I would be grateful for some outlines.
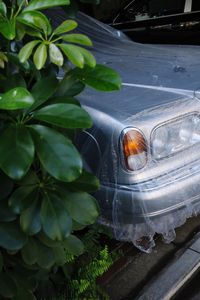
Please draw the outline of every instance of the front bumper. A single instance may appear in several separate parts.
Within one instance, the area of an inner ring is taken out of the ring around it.
[[[96,195],[100,205],[102,214],[102,217],[110,222],[125,224],[134,224],[145,223],[147,219],[154,220],[159,217],[164,215],[168,215],[184,208],[190,209],[199,202],[200,204],[200,160],[199,160],[187,165],[174,171],[141,183],[136,183],[128,185],[112,184],[102,184],[100,190]]]

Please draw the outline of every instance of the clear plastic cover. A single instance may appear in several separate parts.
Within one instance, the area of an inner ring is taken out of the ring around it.
[[[175,228],[182,225],[190,217],[196,215],[200,212],[200,95],[199,91],[200,83],[200,50],[198,46],[145,45],[136,43],[127,38],[124,34],[83,14],[79,14],[77,18],[79,25],[79,31],[87,35],[92,39],[94,44],[93,51],[98,63],[104,64],[117,70],[121,76],[123,82],[122,89],[117,92],[103,93],[87,88],[79,97],[80,102],[93,118],[93,128],[80,134],[77,140],[77,145],[82,154],[86,168],[94,173],[100,180],[101,188],[95,195],[99,202],[101,210],[100,222],[112,227],[114,231],[116,239],[134,242],[132,243],[143,251],[150,252],[154,244],[154,234],[161,234],[166,242],[171,242],[175,237]],[[65,16],[59,13],[56,22],[60,23]]]

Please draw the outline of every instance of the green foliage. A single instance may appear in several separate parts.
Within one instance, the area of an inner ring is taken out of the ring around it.
[[[97,65],[94,56],[83,46],[92,46],[92,41],[84,35],[71,33],[78,25],[74,20],[66,20],[53,30],[50,21],[41,10],[58,6],[69,6],[69,0],[20,0],[14,1],[6,0],[0,2],[0,39],[1,43],[0,64],[0,175],[1,182],[0,191],[0,297],[14,299],[35,299],[34,293],[39,283],[54,276],[73,262],[80,255],[85,251],[84,244],[79,235],[79,230],[95,222],[98,216],[99,210],[96,200],[88,193],[97,190],[100,184],[95,177],[84,170],[81,157],[73,143],[72,133],[92,126],[91,118],[74,97],[84,89],[86,84],[100,90],[117,90],[120,86],[120,80],[117,74],[111,69]],[[65,73],[63,79],[58,79],[58,75],[62,66]],[[105,259],[106,253],[101,253],[100,259]],[[84,82],[82,74],[86,74]],[[101,265],[103,271],[105,266]]]
[[[67,295],[66,299],[68,299],[68,297],[72,297],[72,299],[79,299],[81,295],[82,296],[84,295],[86,300],[87,299],[98,299],[97,297],[98,295],[103,293],[97,285],[96,283],[96,279],[105,273],[113,263],[114,262],[111,255],[108,250],[108,246],[105,246],[104,249],[100,250],[97,256],[90,262],[86,265],[79,269],[77,278],[76,279],[72,279],[69,283],[69,291],[70,295]],[[104,298],[101,299],[109,299],[108,297]]]
[[[86,253],[80,257],[74,258],[73,263],[73,271],[69,272],[70,268],[63,267],[63,271],[67,279],[67,286],[62,291],[62,296],[53,298],[56,300],[64,299],[63,300],[71,299],[75,300],[82,299],[96,299],[109,300],[108,295],[101,288],[97,283],[97,279],[105,273],[116,260],[123,255],[120,251],[116,250],[111,252],[106,244],[102,245],[101,242],[102,237],[106,240],[110,239],[110,234],[107,229],[105,231],[105,227],[97,225],[93,225],[84,235],[83,239],[86,249]],[[68,267],[70,264],[69,260]]]

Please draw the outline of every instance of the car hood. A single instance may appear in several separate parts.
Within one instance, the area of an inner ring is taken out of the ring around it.
[[[196,46],[175,46],[147,45],[139,44],[123,40],[118,47],[110,51],[109,47],[95,47],[95,54],[97,62],[113,68],[118,71],[122,79],[122,87],[121,91],[109,93],[103,93],[88,89],[85,92],[81,97],[82,104],[94,107],[109,114],[115,114],[119,119],[124,119],[130,115],[136,114],[144,110],[160,105],[177,101],[177,100],[190,99],[195,97],[199,98],[200,80],[200,47]]]
[[[187,98],[193,98],[200,87],[200,46],[170,45],[151,45],[135,43],[128,38],[122,33],[102,23],[80,13],[78,19],[81,32],[88,35],[93,40],[94,46],[92,50],[97,60],[97,62],[108,66],[118,71],[122,79],[122,90],[118,92],[104,94],[87,89],[81,98],[83,104],[91,106],[108,113],[114,114],[118,114],[123,118],[127,115],[132,115],[155,106]]]
[[[132,115],[155,106],[164,104],[187,98],[192,98],[200,87],[200,46],[194,46],[156,45],[151,45],[135,43],[128,38],[120,31],[114,29],[84,14],[79,13],[77,19],[79,24],[78,31],[89,36],[92,40],[94,45],[91,49],[97,60],[97,62],[108,66],[118,71],[122,79],[122,90],[117,92],[109,93],[104,93],[98,92],[88,89],[80,96],[80,100],[83,105],[89,106],[110,114],[116,114],[123,118],[127,115]],[[57,18],[54,22],[56,26],[67,18],[65,14],[58,11]]]

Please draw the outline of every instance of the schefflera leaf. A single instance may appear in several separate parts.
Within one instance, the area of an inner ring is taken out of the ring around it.
[[[72,75],[73,73],[79,80],[97,90],[104,91],[112,91],[119,90],[121,87],[121,79],[119,74],[114,70],[104,65],[98,65],[98,64],[93,68],[89,68],[91,67],[86,66],[82,69],[77,68],[72,71]]]
[[[15,251],[22,249],[25,243],[26,243],[27,237],[20,229],[17,222],[11,222],[7,223],[3,222],[0,222],[0,246],[6,250]]]
[[[46,44],[42,43],[41,43],[36,50],[33,57],[34,63],[37,69],[40,70],[43,68],[46,62],[47,58],[47,48]]]
[[[41,209],[41,215],[43,230],[47,236],[53,240],[61,241],[63,240],[70,235],[72,228],[72,222],[71,218],[63,201],[57,195],[50,193],[44,196]]]
[[[32,41],[28,43],[23,47],[21,49],[19,53],[19,58],[21,63],[23,63],[28,60],[32,53],[35,46],[41,42],[40,40],[36,40]]]
[[[77,128],[90,128],[92,125],[92,121],[88,113],[82,108],[76,105],[72,104],[69,104],[59,103],[57,104],[53,104],[36,111],[33,113],[33,117],[38,120],[53,124],[63,128],[68,128],[72,129]]]
[[[24,10],[24,11],[39,10],[46,9],[51,7],[55,7],[65,5],[69,5],[70,3],[70,1],[68,0],[31,0],[28,5]]]
[[[55,44],[51,43],[49,46],[49,53],[50,61],[54,64],[55,64],[60,67],[62,66],[64,62],[64,58],[62,52],[60,50]]]
[[[30,109],[31,111],[36,109],[38,107],[46,102],[55,92],[59,85],[59,82],[55,75],[49,75],[51,76],[40,78],[33,86],[31,92],[33,96],[35,101],[33,105],[32,105]]]
[[[15,24],[16,26],[15,20],[14,18],[9,20],[7,17],[5,17],[0,19],[0,31],[3,36],[7,39],[9,40],[13,40],[15,38],[16,32],[16,28]]]
[[[28,108],[33,105],[34,101],[34,99],[32,95],[30,94],[28,90],[22,87],[19,87],[12,89],[0,96],[0,109],[7,110],[15,110]]]
[[[37,241],[33,238],[29,238],[27,242],[24,247],[23,247],[21,251],[22,257],[25,263],[29,265],[32,265],[36,263],[37,262],[38,250],[37,245]]]
[[[16,189],[12,194],[9,199],[9,205],[11,209],[14,213],[19,214],[25,209],[27,209],[30,204],[31,206],[31,204],[33,200],[31,196],[30,198],[30,195],[36,187],[33,185],[29,185],[27,186],[22,186]]]
[[[67,44],[59,44],[57,45],[72,63],[76,66],[82,69],[83,68],[85,64],[92,68],[94,68],[96,64],[96,61],[93,55],[87,50],[81,47],[75,45]]]
[[[2,0],[0,3],[0,14],[3,14],[1,15],[6,16],[7,12],[7,8],[4,2]]]
[[[86,46],[92,46],[93,44],[89,37],[85,36],[87,35],[80,34],[76,34],[76,33],[74,34],[67,34],[62,36],[63,41],[69,42],[70,43],[74,43]]]
[[[1,181],[0,188],[0,201],[8,196],[12,191],[14,186],[14,182],[7,176],[2,172],[0,170],[0,183]]]
[[[73,29],[77,28],[78,24],[76,21],[72,20],[66,20],[63,22],[54,30],[53,35],[58,35],[63,34],[70,31],[75,30]]]
[[[62,243],[67,252],[71,253],[73,255],[77,256],[81,255],[84,251],[84,245],[82,241],[75,236],[74,235],[70,235],[68,238],[63,241],[63,243]]]
[[[67,192],[67,190],[61,189],[60,190],[61,195],[62,193],[62,198],[73,220],[83,225],[88,225],[93,224],[96,220],[99,214],[99,208],[97,203],[94,197],[87,193],[81,192]]]
[[[6,174],[11,178],[16,180],[20,180],[28,171],[33,161],[34,155],[34,145],[33,141],[29,132],[25,126],[21,126],[15,125],[17,126],[11,126],[4,130],[0,137],[0,167],[4,172]]]
[[[21,213],[20,218],[20,225],[23,231],[28,234],[30,235],[34,235],[38,233],[41,229],[41,225],[40,206],[40,202],[38,198],[38,195],[37,190],[30,195],[32,202],[28,208]]]
[[[34,140],[36,151],[40,161],[46,171],[55,178],[61,181],[70,182],[74,180],[79,177],[82,171],[82,161],[80,155],[70,140],[58,132],[45,126],[39,125],[32,125],[28,127],[30,131]]]
[[[17,17],[17,21],[32,28],[37,29],[43,32],[47,35],[50,34],[52,30],[51,25],[47,17],[42,13],[38,11],[27,11],[23,12]]]

